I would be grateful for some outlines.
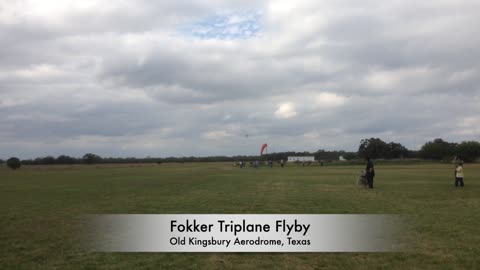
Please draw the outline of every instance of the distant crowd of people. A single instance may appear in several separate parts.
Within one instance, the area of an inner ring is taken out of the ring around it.
[[[257,160],[253,161],[249,161],[250,167],[257,168],[259,167],[259,161]],[[238,165],[241,168],[245,168],[246,166],[246,162],[242,161],[240,161],[239,160]],[[273,168],[273,160],[268,160],[267,163],[267,165],[271,168]],[[280,167],[284,168],[284,160],[282,159],[278,162],[280,163]],[[237,166],[237,163],[234,163],[234,166]]]
[[[234,162],[234,166],[238,166],[241,168],[245,168],[247,164],[245,161]],[[249,161],[250,167],[257,168],[258,168],[260,163],[259,162],[258,160],[254,161]],[[270,159],[266,161],[265,160],[265,164],[271,168],[273,168],[274,162],[274,161]],[[311,161],[301,162],[297,161],[296,163],[301,163],[303,167],[304,166],[309,166],[313,164],[313,162]],[[285,163],[284,159],[280,159],[282,160],[277,161],[281,168],[283,168],[284,167],[286,163]],[[320,161],[319,162],[320,166],[324,166],[324,161],[322,160]]]

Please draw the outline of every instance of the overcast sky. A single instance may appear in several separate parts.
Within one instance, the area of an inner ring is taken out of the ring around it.
[[[361,138],[378,137],[386,141],[400,142],[411,149],[418,149],[424,142],[440,137],[450,141],[480,140],[480,0],[388,1],[329,0],[325,1],[221,1],[213,0],[191,1],[130,1],[0,0],[0,159],[15,156],[22,158],[64,154],[79,156],[91,152],[104,156],[170,156],[258,154],[261,144],[269,143],[269,151],[357,150]]]

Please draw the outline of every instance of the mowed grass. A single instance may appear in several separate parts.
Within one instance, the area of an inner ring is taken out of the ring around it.
[[[251,168],[239,169],[227,163],[148,165],[22,167],[18,172],[0,168],[0,269],[258,269],[262,268],[273,269],[478,269],[480,265],[480,165],[465,165],[466,187],[458,190],[453,187],[453,165],[378,165],[376,169],[375,190],[369,190],[357,187],[354,182],[363,166],[311,167],[261,168],[257,170]],[[409,243],[408,251],[396,253],[168,253],[90,253],[80,248],[82,240],[78,233],[82,226],[82,214],[117,214],[221,213],[316,214],[332,213],[379,214],[401,214],[409,221],[405,235]]]

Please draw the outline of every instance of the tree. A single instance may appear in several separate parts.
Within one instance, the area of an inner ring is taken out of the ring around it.
[[[408,158],[413,158],[417,159],[421,157],[420,150],[408,150],[407,155]]]
[[[373,159],[378,158],[384,158],[387,156],[388,148],[387,144],[385,142],[378,138],[371,138],[369,139],[365,139],[361,140],[360,145],[358,151],[358,155],[362,158],[364,158],[369,157]]]
[[[387,158],[402,158],[407,157],[409,152],[408,149],[401,144],[399,143],[391,142],[387,144],[388,148],[387,154]]]
[[[55,161],[56,164],[73,164],[75,163],[75,159],[69,156],[63,155],[61,155],[57,157]]]
[[[465,141],[455,146],[455,155],[457,156],[464,161],[469,162],[475,161],[479,156],[480,158],[480,143],[476,141]]]
[[[96,154],[88,153],[84,155],[83,158],[82,158],[85,163],[90,164],[98,163],[102,161],[102,158]]]
[[[16,157],[12,157],[8,159],[7,162],[6,161],[8,167],[14,170],[15,170],[21,167],[21,163],[19,159]]]
[[[41,162],[39,163],[47,165],[51,165],[55,164],[55,158],[51,156],[48,156],[41,158]]]
[[[0,164],[3,164],[4,162],[4,160],[0,159]]]
[[[420,152],[421,157],[425,158],[426,159],[445,160],[449,159],[454,155],[456,144],[447,142],[440,138],[438,138],[433,141],[430,141],[424,144],[421,149]]]
[[[361,140],[358,152],[359,157],[364,158],[369,157],[374,159],[377,158],[393,159],[394,158],[403,158],[408,156],[410,151],[405,147],[402,144],[393,142],[387,143],[378,138],[371,138],[369,139],[365,139]]]

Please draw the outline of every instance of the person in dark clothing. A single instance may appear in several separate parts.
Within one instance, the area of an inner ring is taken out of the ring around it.
[[[366,176],[368,183],[369,188],[373,188],[374,177],[375,175],[374,167],[373,163],[369,157],[367,157],[366,160],[367,160],[366,169]]]

